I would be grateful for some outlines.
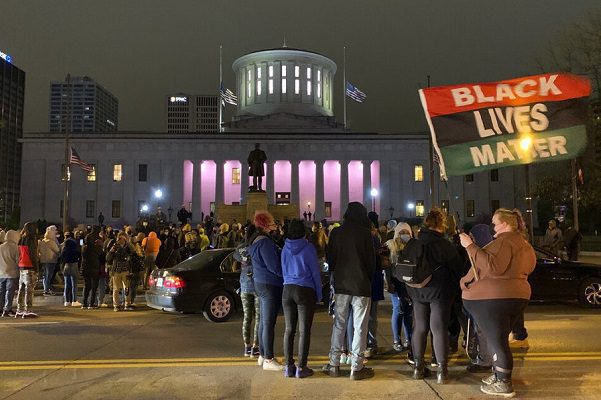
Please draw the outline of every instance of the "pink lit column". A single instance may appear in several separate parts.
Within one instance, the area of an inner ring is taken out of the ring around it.
[[[324,218],[325,214],[324,193],[324,161],[322,160],[315,161],[316,167],[315,190],[315,220],[319,220]]]
[[[347,160],[340,160],[340,214],[339,219],[342,220],[344,212],[345,212],[349,202],[349,181],[348,170],[349,166]]]

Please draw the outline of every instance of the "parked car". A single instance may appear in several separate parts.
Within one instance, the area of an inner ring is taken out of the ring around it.
[[[168,269],[157,269],[153,271],[149,279],[149,289],[145,294],[147,305],[153,308],[165,311],[188,313],[202,312],[206,319],[215,322],[223,322],[228,320],[236,310],[241,309],[241,302],[239,292],[240,263],[233,259],[233,249],[218,249],[204,251]]]
[[[532,290],[532,301],[538,301],[553,300],[557,301],[576,300],[584,307],[601,307],[601,265],[576,262],[565,260],[558,257],[546,250],[535,247],[537,262],[534,272],[528,277]]]

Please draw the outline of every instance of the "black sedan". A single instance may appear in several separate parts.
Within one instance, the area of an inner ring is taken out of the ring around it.
[[[601,265],[589,264],[564,260],[543,249],[535,247],[537,259],[537,264],[535,269],[528,279],[531,285],[533,301],[542,301],[551,300],[555,301],[576,300],[584,307],[601,307]]]
[[[233,249],[206,250],[180,263],[172,268],[154,270],[149,279],[149,289],[145,294],[147,306],[160,310],[187,313],[202,312],[207,319],[214,322],[223,322],[228,320],[236,310],[241,308],[241,301],[238,294],[240,273],[240,264],[233,257]]]

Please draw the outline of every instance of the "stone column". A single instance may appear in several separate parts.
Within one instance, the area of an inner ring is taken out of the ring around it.
[[[315,188],[315,214],[314,219],[317,220],[323,219],[325,215],[324,196],[324,160],[315,160],[316,167]]]
[[[363,167],[363,202],[364,206],[369,210],[367,211],[372,211],[372,207],[371,188],[371,161],[365,160],[362,161]]]
[[[249,184],[249,174],[248,176],[249,168],[245,159],[241,160],[240,159],[241,165],[241,198],[240,200],[241,204],[245,204],[247,201],[247,196]]]
[[[267,194],[268,204],[274,204],[275,194],[275,184],[274,169],[275,161],[269,160],[265,163],[267,163],[267,176],[265,190]]]
[[[224,202],[224,166],[225,160],[215,160],[216,166],[216,182],[215,197],[215,201],[216,205],[223,204]]]
[[[348,167],[349,165],[348,160],[340,160],[340,211],[340,220],[342,220],[343,215],[348,205],[349,201],[349,186]]]
[[[300,199],[299,175],[299,160],[290,160],[291,166],[291,204],[297,205],[301,210]]]
[[[201,161],[195,160],[191,160],[193,165],[192,184],[192,203],[190,211],[192,212],[192,221],[201,222],[201,211],[202,213],[201,204]]]

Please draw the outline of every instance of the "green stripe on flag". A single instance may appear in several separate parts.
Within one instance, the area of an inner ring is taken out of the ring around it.
[[[522,149],[524,136],[513,135],[499,135],[489,138],[440,148],[442,154],[447,175],[464,175],[499,168],[524,164],[565,160],[577,157],[586,147],[587,142],[585,125],[577,125],[572,127],[551,131],[530,133],[531,141],[526,150]]]

